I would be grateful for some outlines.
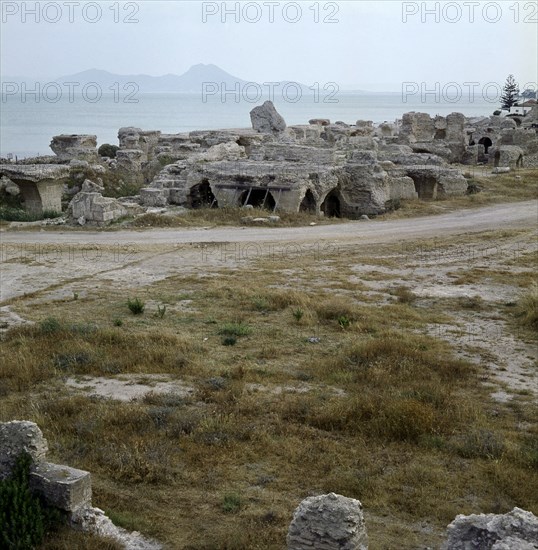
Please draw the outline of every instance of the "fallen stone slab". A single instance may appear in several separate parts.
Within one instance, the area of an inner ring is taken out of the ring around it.
[[[91,503],[92,492],[91,487],[91,477],[89,472],[72,468],[68,466],[54,464],[46,462],[42,462],[35,465],[30,475],[30,487],[38,494],[50,505],[65,511],[71,512],[85,506],[89,506]]]

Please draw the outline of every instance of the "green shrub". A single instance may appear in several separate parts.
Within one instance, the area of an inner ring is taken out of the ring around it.
[[[100,155],[98,156],[112,158],[110,159],[116,158],[116,154],[119,148],[118,146],[113,145],[105,143],[106,144],[102,144],[98,149],[98,154]]]
[[[61,212],[47,210],[40,214],[32,214],[21,208],[6,206],[0,206],[0,220],[5,221],[31,222],[46,219],[51,219],[56,218],[62,215]]]
[[[39,323],[40,329],[42,333],[47,334],[52,334],[60,331],[62,328],[60,321],[53,317],[48,317]]]
[[[304,311],[300,308],[298,308],[293,311],[293,315],[296,321],[299,323],[304,315]]]
[[[129,309],[134,315],[138,315],[143,313],[145,308],[145,305],[143,301],[141,301],[138,297],[132,300],[130,298],[127,303]]]
[[[45,506],[40,500],[30,492],[29,483],[29,475],[32,458],[24,452],[18,458],[11,477],[0,482],[0,548],[7,550],[32,550],[41,544],[47,531],[53,528],[58,524],[61,517],[59,513]]]
[[[338,318],[338,323],[341,328],[345,330],[345,329],[349,328],[349,327],[351,323],[350,319],[345,315],[343,315]]]
[[[219,334],[227,336],[245,336],[251,334],[252,330],[248,325],[242,322],[233,322],[231,323],[227,323],[223,325],[219,331]]]
[[[234,336],[227,336],[223,338],[222,343],[225,346],[234,346],[237,342],[237,338]]]
[[[242,505],[242,501],[240,496],[234,493],[226,494],[223,499],[222,506],[222,510],[226,513],[237,513],[240,509]]]

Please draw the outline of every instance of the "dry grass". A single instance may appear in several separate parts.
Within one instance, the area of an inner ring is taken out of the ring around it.
[[[518,304],[518,316],[521,323],[534,329],[538,329],[538,285],[535,281],[531,287],[522,294]]]
[[[136,227],[187,227],[210,226],[216,225],[221,226],[235,226],[242,225],[242,219],[247,217],[260,218],[275,215],[280,216],[280,221],[264,224],[268,227],[285,227],[304,226],[312,223],[319,224],[337,224],[340,220],[332,218],[324,218],[307,212],[291,213],[278,211],[274,214],[271,210],[235,208],[203,208],[191,210],[177,215],[171,215],[147,214],[140,216],[126,224]]]
[[[428,302],[415,296],[411,279],[390,303],[363,303],[361,293],[345,282],[353,272],[350,267],[375,256],[375,250],[349,249],[345,255],[307,256],[296,259],[260,260],[236,270],[222,270],[203,277],[176,275],[137,291],[148,306],[141,315],[131,316],[125,302],[129,297],[102,287],[83,300],[68,300],[43,304],[21,299],[12,304],[18,313],[38,324],[12,331],[2,343],[0,362],[0,420],[27,419],[38,422],[49,441],[52,460],[92,471],[95,502],[120,525],[160,539],[172,548],[282,549],[294,508],[305,496],[332,491],[362,500],[367,514],[371,548],[438,547],[446,525],[459,513],[502,512],[518,506],[538,513],[537,445],[538,405],[523,394],[508,404],[493,403],[481,382],[484,370],[454,357],[449,343],[421,334],[429,324],[447,321],[446,302]],[[126,373],[165,373],[195,386],[193,398],[153,394],[140,401],[125,403],[72,394],[62,382],[66,376],[89,375],[107,376]],[[107,548],[104,542],[87,541],[72,533],[49,543],[48,548]],[[239,335],[235,346],[222,346],[222,331]],[[168,305],[165,317],[154,316],[153,303]],[[413,526],[426,521],[433,531],[417,531]],[[472,273],[478,282],[490,276],[486,270]],[[177,307],[189,297],[189,311]],[[453,299],[449,301],[456,310],[463,306]]]

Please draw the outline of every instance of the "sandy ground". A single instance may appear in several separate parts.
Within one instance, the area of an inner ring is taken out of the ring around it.
[[[112,290],[142,287],[179,273],[200,275],[225,269],[238,269],[257,258],[289,259],[292,267],[294,257],[305,254],[320,257],[325,253],[344,252],[347,246],[379,244],[417,245],[423,239],[442,239],[450,236],[502,229],[536,228],[538,224],[538,201],[526,201],[413,219],[360,221],[331,225],[290,228],[240,227],[103,231],[47,231],[40,229],[0,232],[1,258],[0,285],[0,332],[25,321],[15,311],[15,301],[22,299],[26,305],[72,298],[76,292],[80,297],[103,285]],[[479,312],[463,311],[456,320],[458,326],[432,327],[431,334],[450,340],[458,354],[487,366],[490,371],[493,395],[500,400],[508,400],[510,391],[530,391],[538,400],[538,376],[536,364],[536,350],[508,333],[502,321],[483,318]],[[451,258],[421,257],[418,263],[408,263],[400,268],[353,266],[358,281],[372,271],[390,276],[390,280],[371,281],[366,277],[366,283],[381,302],[387,298],[387,286],[414,281],[413,292],[422,300],[441,298],[479,296],[486,301],[517,300],[517,288],[504,285],[453,285],[450,273],[469,264],[469,256]],[[501,259],[494,249],[492,253],[476,260],[481,267],[495,267]],[[131,389],[139,396],[144,390],[131,382],[116,384],[118,392],[128,396]],[[103,395],[108,391],[106,382],[86,380],[84,386],[97,388],[97,393]],[[536,249],[536,243],[525,242],[522,249]]]

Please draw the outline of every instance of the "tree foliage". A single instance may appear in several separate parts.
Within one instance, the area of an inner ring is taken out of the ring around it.
[[[16,464],[10,477],[0,482],[0,548],[7,550],[32,550],[41,544],[47,530],[60,520],[59,513],[43,505],[39,498],[31,493],[29,485],[29,477],[32,460],[28,454],[24,453],[18,457]]]
[[[512,106],[517,105],[519,94],[519,87],[512,74],[510,74],[507,79],[503,88],[503,93],[501,96],[501,106],[503,110],[509,110]]]
[[[100,155],[98,156],[112,158],[110,159],[116,158],[116,153],[119,148],[118,146],[105,143],[106,144],[102,144],[98,149],[98,154]]]

